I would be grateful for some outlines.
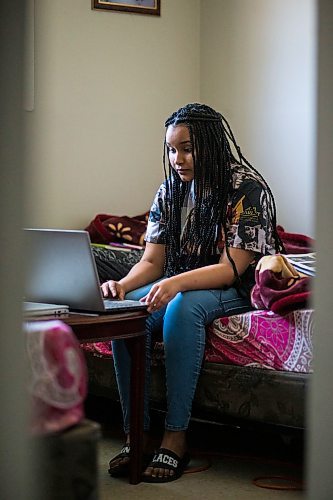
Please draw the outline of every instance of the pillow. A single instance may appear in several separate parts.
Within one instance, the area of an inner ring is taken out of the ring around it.
[[[113,242],[118,242],[144,246],[145,242],[144,239],[146,232],[149,211],[145,213],[134,217],[124,216],[120,216],[104,214],[98,214],[95,217],[85,229],[89,233],[92,243],[98,243],[107,244]]]

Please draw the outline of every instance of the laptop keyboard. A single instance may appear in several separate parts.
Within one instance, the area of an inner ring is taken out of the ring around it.
[[[139,301],[133,300],[116,300],[104,299],[104,304],[106,309],[110,309],[117,308],[117,309],[122,308],[138,307],[138,306],[143,308],[146,307],[146,304]]]

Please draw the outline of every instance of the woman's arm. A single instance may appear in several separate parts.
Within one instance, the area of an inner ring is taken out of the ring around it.
[[[208,289],[221,288],[225,286],[231,286],[235,280],[234,272],[225,250],[221,256],[219,263],[192,270],[179,275],[172,278],[178,283],[179,291],[183,291],[201,289]],[[240,277],[244,273],[254,258],[254,252],[236,248],[229,247],[229,253],[235,264]]]
[[[231,286],[235,280],[234,272],[225,250],[220,259],[219,263],[192,270],[163,280],[155,284],[150,291],[146,298],[147,303],[152,305],[147,310],[156,310],[168,303],[178,292],[182,292],[190,290],[207,289],[217,289],[226,286]],[[239,275],[243,274],[254,258],[254,252],[236,248],[229,248],[230,255],[234,261]]]
[[[125,293],[157,280],[163,276],[165,256],[165,246],[161,244],[156,244],[147,242],[143,256],[137,264],[136,263],[126,276],[117,282],[112,280],[103,283],[101,287],[103,294],[106,298],[109,294],[113,297],[119,296],[120,300],[124,298]]]
[[[163,276],[165,256],[165,246],[161,244],[156,244],[147,242],[143,256],[137,264],[133,266],[133,267],[126,276],[118,282],[124,287],[126,293],[156,280]]]

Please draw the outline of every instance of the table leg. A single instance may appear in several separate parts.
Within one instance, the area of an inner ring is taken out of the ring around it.
[[[130,403],[131,407],[130,412],[130,436],[131,452],[130,473],[129,484],[137,484],[141,481],[142,471],[143,437],[144,394],[145,376],[145,347],[146,337],[143,335],[135,337],[126,340],[126,344],[131,357],[131,386]]]

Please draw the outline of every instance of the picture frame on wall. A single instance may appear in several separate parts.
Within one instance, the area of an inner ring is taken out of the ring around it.
[[[110,0],[92,0],[92,7],[93,9],[114,11],[153,15],[160,16],[160,0],[118,0],[114,1]]]

